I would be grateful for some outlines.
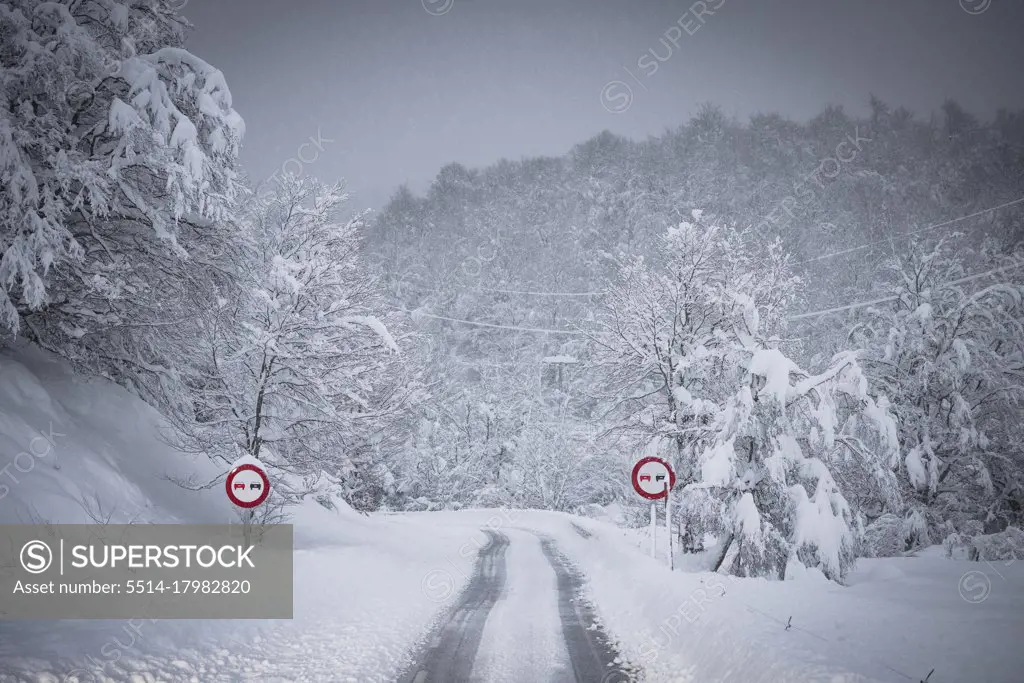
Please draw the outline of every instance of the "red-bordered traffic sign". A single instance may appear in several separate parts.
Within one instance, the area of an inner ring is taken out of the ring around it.
[[[237,506],[248,509],[257,507],[266,500],[270,492],[270,482],[264,470],[260,467],[251,463],[245,463],[231,470],[226,478],[225,486],[228,498]]]
[[[676,474],[665,460],[653,456],[643,458],[636,463],[632,471],[631,478],[633,487],[639,495],[650,500],[658,500],[664,498],[668,489],[674,487],[676,480]],[[668,485],[666,489],[665,483],[667,478]]]

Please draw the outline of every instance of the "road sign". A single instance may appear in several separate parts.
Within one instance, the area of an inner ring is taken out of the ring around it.
[[[270,492],[270,482],[264,470],[259,466],[252,463],[244,463],[231,470],[227,476],[225,485],[228,498],[237,506],[248,509],[257,507],[266,500]]]
[[[676,476],[667,462],[657,457],[645,457],[638,461],[632,471],[631,479],[633,487],[639,495],[650,500],[659,500],[665,498],[668,490],[675,486]]]

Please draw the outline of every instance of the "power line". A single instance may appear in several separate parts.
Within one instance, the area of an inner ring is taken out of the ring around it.
[[[559,292],[528,290],[503,289],[479,287],[455,287],[464,291],[470,291],[500,293],[521,295],[563,297],[590,297],[602,295],[602,291],[576,292]],[[420,284],[408,283],[417,289],[424,291],[441,292],[444,288],[436,287],[432,287]]]
[[[584,336],[581,332],[573,330],[564,330],[545,328],[536,328],[496,324],[456,318],[421,312],[414,312],[404,308],[398,308],[404,313],[473,326],[524,332],[557,334],[575,336]],[[892,295],[886,297],[839,306],[790,316],[788,320],[793,321],[872,306],[897,300],[899,295]],[[948,286],[962,284],[995,274],[1017,268],[1024,265],[1024,261],[1019,261],[1012,264],[950,281],[942,284]]]
[[[869,301],[856,302],[852,304],[790,316],[788,320],[792,321],[810,318],[833,313],[862,308],[899,299],[898,294]],[[946,286],[962,284],[1001,272],[1011,270],[1024,265],[1024,260],[1016,263],[994,269],[943,283]]]
[[[794,267],[860,251],[918,234],[934,230],[1022,203],[1024,203],[1024,196],[1015,200],[993,207],[980,210],[971,214],[906,232],[892,237],[837,251],[793,263]],[[532,296],[565,297],[593,297],[605,294],[601,291],[565,292],[506,289],[479,287],[456,287],[465,291],[473,291]],[[441,288],[412,283],[405,282],[423,291],[441,292]],[[847,311],[846,306],[817,313]],[[877,300],[870,303],[881,303],[892,299]],[[796,319],[802,316],[798,316],[790,319]],[[472,321],[463,321],[472,324]],[[808,316],[813,314],[802,314]]]
[[[899,298],[895,295],[878,299],[867,301],[816,311],[791,316],[787,319],[792,321],[814,317],[834,313],[851,310],[893,301]]]
[[[555,329],[523,327],[497,324],[461,319],[427,313],[410,311],[404,308],[398,309],[409,314],[468,325],[481,327],[538,333],[543,333],[558,334],[576,336],[582,336],[582,333],[572,330],[561,330]]]
[[[600,291],[584,292],[555,292],[533,291],[506,290],[501,289],[477,288],[481,291],[486,291],[499,293],[517,294],[539,296],[555,296],[578,297],[584,297],[599,296],[604,293]]]
[[[951,281],[944,284],[953,285],[960,284],[982,278],[988,275],[1011,270],[1020,266],[1024,265],[1024,261],[1018,261],[1012,264],[981,273],[968,276]]]
[[[977,212],[947,221],[899,234],[893,237],[869,243],[855,247],[819,256],[795,263],[792,265],[801,265],[855,252],[891,242],[892,240],[899,239],[944,227],[1024,202],[1024,197],[997,206],[981,210]]]

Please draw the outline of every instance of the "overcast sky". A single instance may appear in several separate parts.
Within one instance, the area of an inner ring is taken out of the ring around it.
[[[830,102],[863,112],[869,92],[928,116],[949,96],[986,118],[999,107],[1024,108],[1024,1],[1009,0],[705,0],[710,13],[697,18],[689,0],[190,0],[182,11],[195,25],[188,48],[224,71],[247,130],[242,160],[253,179],[264,178],[300,154],[299,145],[321,137],[322,152],[308,144],[301,152],[306,171],[327,181],[345,177],[360,206],[379,207],[402,181],[422,193],[441,166],[452,161],[480,167],[502,158],[559,154],[604,129],[638,139],[681,124],[705,101],[743,119],[756,112],[778,112],[804,121]]]

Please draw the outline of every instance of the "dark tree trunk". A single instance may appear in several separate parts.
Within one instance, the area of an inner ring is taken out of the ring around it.
[[[720,555],[716,561],[712,571],[717,572],[719,571],[724,561],[728,554],[728,552],[734,539],[734,535],[730,533],[723,547]]]

